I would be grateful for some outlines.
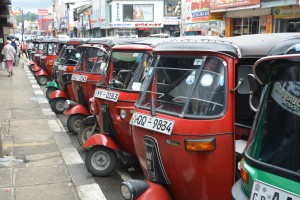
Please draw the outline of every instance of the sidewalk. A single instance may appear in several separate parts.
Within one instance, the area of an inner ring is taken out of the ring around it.
[[[99,187],[90,176],[86,169],[82,160],[60,122],[50,108],[48,102],[34,77],[25,64],[25,61],[21,59],[18,66],[14,68],[14,76],[8,77],[8,72],[0,70],[0,124],[3,141],[3,145],[0,144],[0,200],[6,200],[93,200],[105,198]],[[1,156],[1,146],[3,146],[3,152]]]

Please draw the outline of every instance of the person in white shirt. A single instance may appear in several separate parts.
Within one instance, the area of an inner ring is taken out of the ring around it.
[[[15,48],[11,45],[11,41],[7,39],[6,44],[3,48],[1,54],[4,55],[5,63],[7,71],[10,74],[7,76],[11,77],[13,74],[13,63],[16,53]]]

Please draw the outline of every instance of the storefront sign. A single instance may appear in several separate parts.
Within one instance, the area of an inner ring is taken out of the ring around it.
[[[178,17],[164,17],[164,22],[163,20],[164,24],[165,25],[178,25],[179,21]]]
[[[208,21],[209,19],[209,0],[200,1],[198,0],[191,0],[190,8],[191,12],[191,21],[193,22]]]
[[[273,16],[271,15],[267,16],[266,17],[266,33],[272,33],[272,30],[273,26],[272,28]]]
[[[163,24],[161,23],[111,23],[110,26],[113,27],[124,27],[122,28],[126,27],[131,28],[129,27],[141,28],[139,27],[144,28],[159,28],[163,27]]]
[[[225,9],[229,8],[238,7],[246,6],[258,4],[260,3],[260,0],[211,0],[210,3],[210,8],[211,10],[220,9]]]
[[[285,6],[273,8],[273,15],[275,19],[284,19],[299,18],[300,16],[300,6],[298,5],[293,5],[289,6]]]
[[[152,4],[141,4],[143,5],[137,4],[123,4],[123,21],[126,22],[149,22],[154,21],[154,5]]]
[[[117,11],[116,9],[117,16],[116,17],[116,21],[120,21],[120,3],[116,3]]]

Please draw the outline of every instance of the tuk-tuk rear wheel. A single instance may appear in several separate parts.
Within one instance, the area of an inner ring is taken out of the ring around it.
[[[56,99],[51,99],[50,102],[50,106],[53,112],[55,112],[57,114],[61,114],[63,113],[65,109],[65,105],[64,104],[66,100],[65,98],[54,98]]]
[[[57,90],[57,89],[53,87],[49,87],[48,89],[47,87],[46,93],[46,97],[48,100],[52,99],[50,98],[52,93]]]
[[[113,150],[103,146],[95,146],[88,150],[88,151],[85,158],[85,163],[88,170],[95,176],[106,176],[113,172],[116,166],[117,160],[117,156],[115,152]]]
[[[86,115],[76,114],[72,115],[70,115],[67,121],[67,126],[70,132],[75,135],[76,134],[78,134],[82,120],[87,117]]]
[[[49,79],[47,76],[38,76],[37,79],[38,84],[41,85],[46,85]]]
[[[77,136],[78,137],[78,141],[81,146],[86,142],[88,138],[89,138],[97,132],[99,132],[99,131],[96,127],[95,129],[92,133],[91,131],[93,130],[95,124],[88,124],[81,126]]]

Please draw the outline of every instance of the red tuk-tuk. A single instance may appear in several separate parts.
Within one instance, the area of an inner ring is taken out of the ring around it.
[[[65,103],[65,108],[64,114],[69,116],[67,123],[68,128],[73,134],[77,134],[80,129],[80,125],[83,119],[90,115],[89,108],[89,99],[93,97],[97,82],[101,82],[105,83],[105,75],[103,71],[105,68],[109,58],[110,54],[111,47],[117,44],[123,43],[127,43],[131,41],[136,41],[135,37],[134,39],[123,38],[100,38],[98,39],[91,39],[87,44],[83,45],[77,47],[77,50],[81,52],[81,57],[76,68],[75,69],[72,76],[72,85],[75,95],[77,102],[67,100]]]
[[[41,69],[35,73],[35,76],[39,85],[46,85],[46,84],[53,76],[53,68],[54,62],[63,46],[66,42],[66,40],[52,39],[48,39],[50,40],[45,40],[46,44],[46,48],[45,55],[44,55],[40,57],[41,61]]]
[[[138,100],[130,121],[133,139],[137,156],[147,181],[129,180],[122,183],[121,188],[123,196],[127,199],[222,199],[231,199],[231,188],[235,179],[236,156],[237,144],[241,143],[245,145],[246,141],[242,142],[238,139],[247,139],[253,120],[254,114],[249,105],[249,85],[246,78],[251,71],[253,63],[261,57],[267,55],[269,50],[278,40],[288,37],[294,34],[259,34],[228,38],[208,37],[196,37],[195,41],[165,43],[158,45],[153,51],[154,59],[149,69]]]
[[[131,112],[138,97],[142,80],[144,78],[147,71],[148,62],[152,59],[152,51],[157,42],[163,40],[155,39],[141,41],[141,44],[136,43],[132,44],[117,45],[112,48],[110,60],[107,71],[107,87],[100,84],[98,84],[93,98],[90,99],[90,110],[92,114],[96,116],[101,132],[91,136],[94,132],[94,124],[84,124],[78,134],[78,140],[81,145],[88,150],[85,159],[85,163],[89,171],[96,176],[105,176],[110,174],[115,168],[117,161],[117,154],[119,155],[123,163],[127,165],[131,164],[137,161],[131,133],[129,126],[129,121],[131,116]]]
[[[72,74],[79,59],[80,54],[76,51],[76,47],[86,42],[91,39],[78,38],[80,39],[74,38],[69,40],[63,48],[58,57],[54,63],[53,69],[54,73],[54,80],[48,83],[46,87],[47,89],[46,96],[49,100],[53,98],[52,104],[55,106],[51,109],[56,113],[62,113],[64,110],[64,101],[68,99],[75,100],[75,98],[71,98],[73,91],[72,89],[67,89],[71,84],[71,79],[66,77],[73,75]],[[52,95],[53,91],[55,93]]]
[[[36,67],[40,65],[40,58],[43,54],[45,50],[45,46],[43,40],[39,39],[37,40],[33,40],[32,43],[33,41],[32,58],[32,62],[31,60],[28,64],[29,69],[33,72],[37,70]]]

